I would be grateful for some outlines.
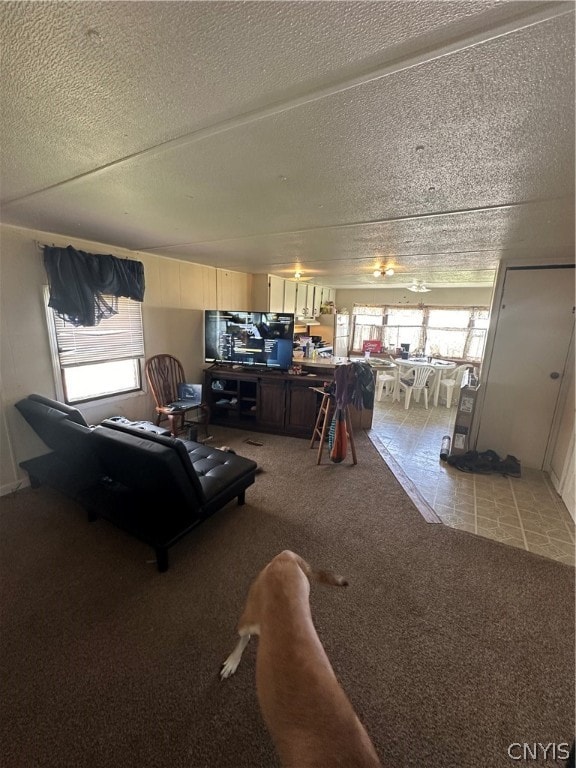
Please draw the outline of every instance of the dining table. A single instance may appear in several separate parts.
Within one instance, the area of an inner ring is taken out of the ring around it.
[[[457,363],[452,361],[448,361],[435,358],[421,357],[415,357],[406,359],[396,358],[395,363],[399,369],[399,377],[409,370],[415,368],[428,366],[434,368],[434,378],[432,383],[431,392],[434,406],[438,405],[440,387],[440,383],[445,373],[451,371],[457,367]],[[393,399],[400,400],[400,389],[397,382],[394,390]]]

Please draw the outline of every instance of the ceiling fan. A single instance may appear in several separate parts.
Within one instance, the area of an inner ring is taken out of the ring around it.
[[[418,293],[430,292],[431,289],[425,286],[423,282],[421,282],[414,280],[412,284],[408,286],[408,290]]]

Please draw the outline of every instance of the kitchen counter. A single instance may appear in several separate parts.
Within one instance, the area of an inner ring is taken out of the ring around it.
[[[351,357],[349,361],[347,357],[332,357],[317,357],[315,361],[311,358],[293,358],[293,365],[298,365],[310,370],[319,369],[327,369],[333,371],[336,366],[349,362],[367,362],[374,368],[392,368],[395,366],[387,361],[377,358]]]

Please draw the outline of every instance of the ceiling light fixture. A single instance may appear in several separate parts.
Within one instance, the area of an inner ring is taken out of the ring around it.
[[[376,277],[380,277],[382,274],[382,270],[378,268],[373,271],[373,276]]]
[[[417,281],[413,281],[412,285],[408,286],[408,290],[419,293],[430,292],[431,289],[427,288],[423,283]]]
[[[395,270],[391,267],[390,267],[385,270],[385,275],[388,276],[393,276],[395,272]]]
[[[301,278],[301,272],[297,271],[294,273],[294,277],[297,281],[298,280]]]

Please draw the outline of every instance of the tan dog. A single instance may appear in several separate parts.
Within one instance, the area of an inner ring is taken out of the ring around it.
[[[347,580],[330,572],[313,570],[302,558],[290,551],[284,551],[275,557],[260,573],[251,586],[243,613],[238,624],[239,642],[222,666],[221,677],[226,678],[234,673],[252,634],[259,635],[256,669],[256,687],[262,714],[285,768],[378,768],[382,765],[366,732],[338,681],[314,627],[309,604],[309,579],[337,586],[347,586]]]

